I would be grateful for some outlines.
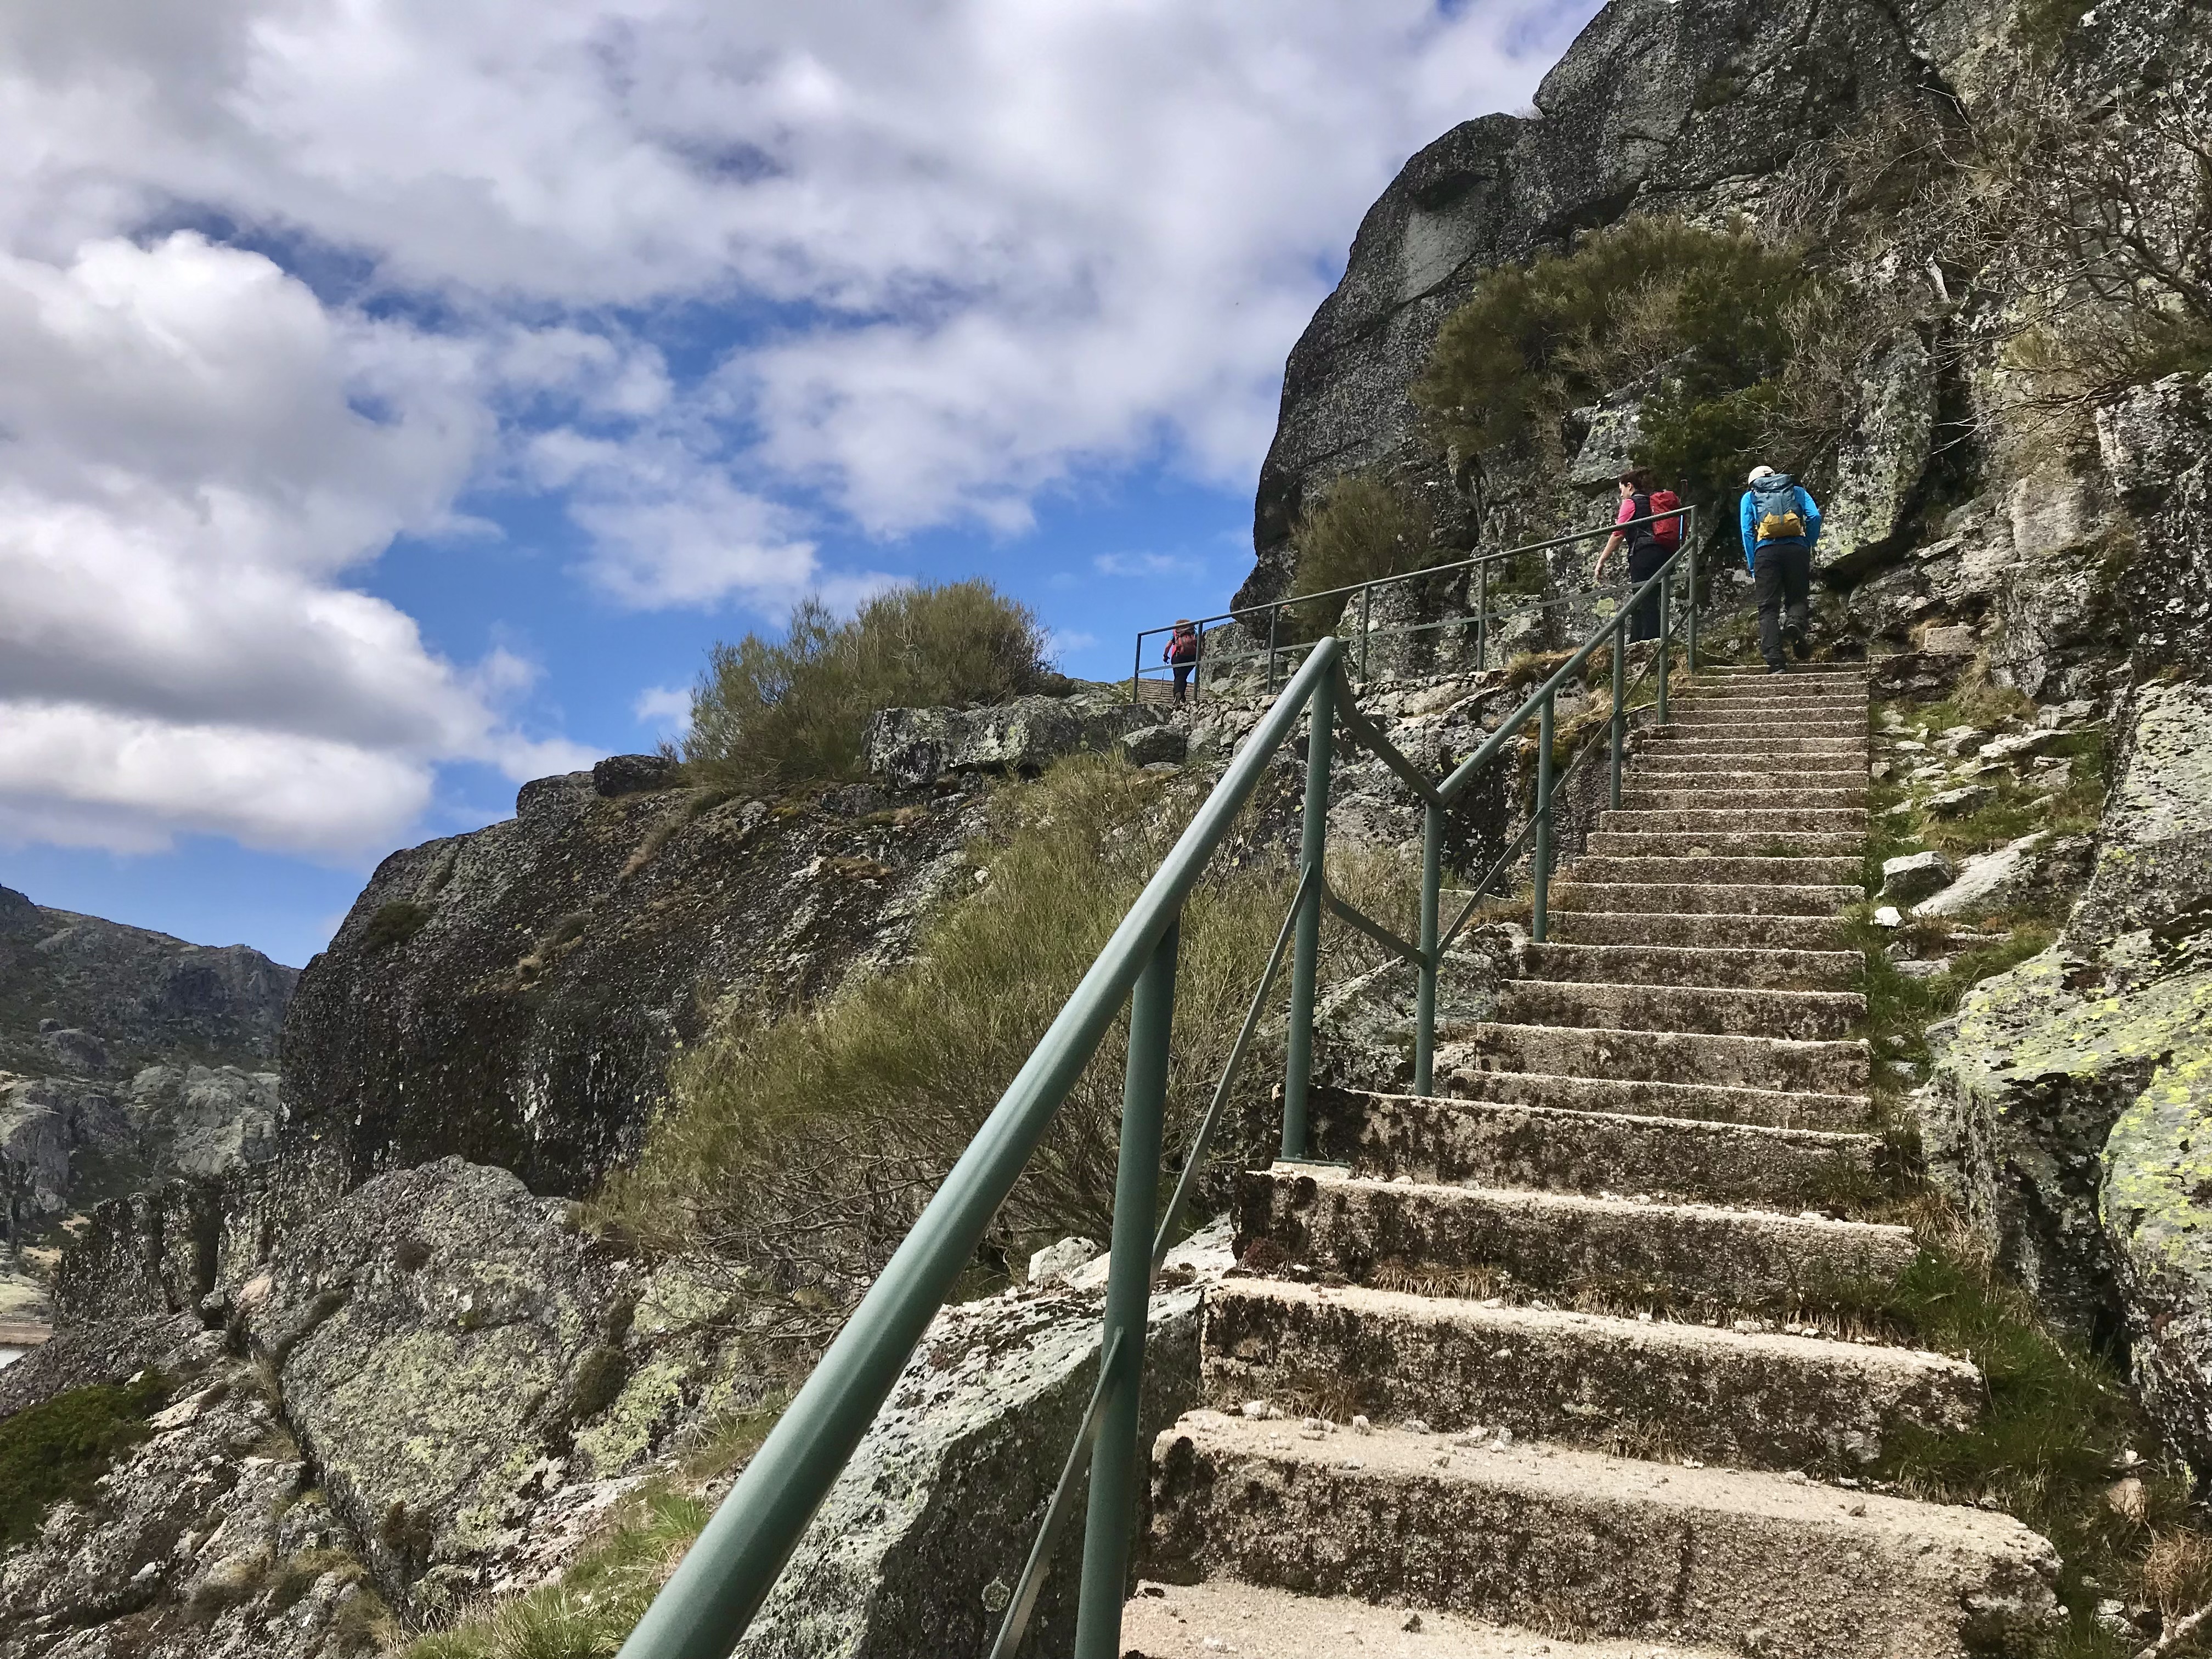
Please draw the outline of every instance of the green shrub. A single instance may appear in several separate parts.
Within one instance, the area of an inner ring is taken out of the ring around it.
[[[1056,683],[1044,660],[1045,633],[1033,612],[980,580],[896,589],[871,599],[851,621],[841,622],[819,599],[805,599],[794,609],[786,636],[775,641],[754,635],[713,647],[708,669],[694,690],[691,727],[683,749],[686,763],[707,782],[756,790],[787,788],[856,777],[866,716],[884,708],[993,703]]]
[[[1196,795],[1109,755],[1065,759],[1035,784],[1004,789],[993,803],[993,831],[970,852],[988,878],[946,904],[927,924],[915,959],[892,971],[856,977],[823,1006],[771,1018],[739,1018],[678,1064],[673,1106],[653,1127],[638,1169],[610,1190],[609,1220],[672,1245],[703,1242],[744,1263],[760,1284],[790,1299],[793,1318],[829,1328],[846,1300],[872,1279],[1010,1082],[1194,810]],[[1177,1164],[1220,1069],[1295,886],[1286,861],[1255,852],[1218,864],[1188,898],[1182,918],[1166,1150]],[[1116,1024],[1078,1082],[994,1226],[993,1243],[1006,1257],[1070,1233],[1105,1237],[1115,1179],[1125,1024]],[[1410,883],[1397,861],[1333,866],[1332,878],[1353,902],[1401,932],[1411,927]],[[1229,1130],[1216,1146],[1224,1161],[1242,1152],[1237,1114],[1264,1115],[1277,1067],[1267,1038],[1246,1062]],[[1374,949],[1347,931],[1324,959],[1333,977],[1371,966]]]
[[[1644,404],[1636,459],[1691,499],[1712,499],[1731,490],[1755,458],[1799,471],[1825,453],[1849,417],[1860,359],[1887,325],[1886,313],[1815,270],[1804,246],[1767,244],[1748,230],[1716,231],[1655,216],[1586,234],[1567,252],[1546,252],[1528,266],[1493,270],[1443,327],[1414,396],[1440,436],[1466,450],[1556,443],[1565,411],[1649,375],[1657,382]]]
[[[362,935],[364,950],[372,953],[407,942],[426,925],[435,913],[434,906],[412,900],[397,900],[386,902],[372,914]]]
[[[1398,490],[1372,472],[1349,475],[1334,482],[1324,501],[1299,517],[1291,534],[1298,558],[1290,593],[1293,599],[1421,568],[1437,561],[1432,518],[1423,501]],[[1292,606],[1291,615],[1299,639],[1318,638],[1335,628],[1346,602],[1341,596]]]
[[[0,1548],[20,1543],[35,1533],[47,1508],[58,1499],[88,1498],[95,1480],[109,1468],[116,1455],[147,1437],[146,1419],[163,1404],[169,1384],[160,1373],[149,1371],[125,1386],[97,1385],[70,1390],[0,1420]]]

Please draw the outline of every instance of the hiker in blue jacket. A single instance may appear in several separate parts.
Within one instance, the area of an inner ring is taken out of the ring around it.
[[[1811,495],[1789,476],[1761,464],[1750,471],[1741,506],[1740,530],[1747,567],[1753,576],[1758,605],[1759,647],[1770,674],[1786,672],[1783,642],[1785,633],[1799,661],[1809,657],[1808,605],[1812,553],[1820,534],[1821,515]]]

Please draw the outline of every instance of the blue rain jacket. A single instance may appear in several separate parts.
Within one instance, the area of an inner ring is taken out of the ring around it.
[[[1802,544],[1809,548],[1817,545],[1821,528],[1821,515],[1811,495],[1801,485],[1796,485],[1787,474],[1777,474],[1773,482],[1791,486],[1798,509],[1804,518],[1808,530]],[[1753,568],[1756,551],[1754,491],[1747,489],[1741,498],[1740,511],[1740,531],[1747,568]],[[1797,545],[1797,538],[1771,545]]]

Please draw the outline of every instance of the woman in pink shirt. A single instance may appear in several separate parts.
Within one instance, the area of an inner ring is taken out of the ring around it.
[[[1634,467],[1619,477],[1620,503],[1615,520],[1617,527],[1603,546],[1593,574],[1593,582],[1601,582],[1607,561],[1625,544],[1629,548],[1628,575],[1632,591],[1657,573],[1674,548],[1672,538],[1662,538],[1650,520],[1655,479],[1647,469]],[[1659,633],[1659,600],[1656,591],[1637,606],[1629,622],[1630,642],[1656,639]]]

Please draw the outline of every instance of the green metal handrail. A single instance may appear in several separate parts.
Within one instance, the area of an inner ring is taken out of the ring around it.
[[[1285,609],[1340,599],[1347,613],[1355,597],[1358,603],[1358,626],[1349,637],[1358,641],[1358,678],[1365,684],[1370,643],[1373,638],[1404,637],[1474,624],[1474,668],[1479,672],[1489,667],[1488,638],[1492,623],[1572,604],[1587,595],[1573,594],[1502,609],[1492,608],[1490,568],[1522,556],[1614,535],[1623,531],[1668,520],[1683,520],[1682,546],[1691,545],[1694,510],[1677,508],[1618,524],[1603,525],[1449,563],[1425,567],[1308,594],[1301,594],[1196,619],[1194,623],[1202,652],[1207,629],[1231,623],[1267,620],[1265,647],[1205,657],[1216,665],[1266,659],[1266,690],[1273,692],[1278,658],[1308,648],[1304,642],[1279,643],[1279,622]],[[1477,578],[1477,599],[1471,613],[1424,623],[1374,628],[1370,622],[1372,599],[1376,591],[1415,582],[1431,583],[1471,573]],[[1171,665],[1146,663],[1146,641],[1174,632],[1170,625],[1142,629],[1136,635],[1130,696],[1137,702],[1145,678],[1167,675]]]
[[[1532,842],[1533,935],[1544,938],[1556,788],[1596,746],[1595,738],[1557,779],[1551,763],[1554,698],[1601,643],[1613,640],[1612,799],[1617,802],[1623,750],[1626,631],[1638,605],[1656,593],[1659,608],[1657,715],[1665,720],[1673,637],[1681,629],[1687,667],[1697,665],[1693,508],[1676,552],[1443,781],[1432,784],[1355,705],[1340,638],[1319,641],[1258,724],[622,1650],[619,1659],[726,1659],[769,1592],[1125,1001],[1131,1012],[1099,1377],[991,1653],[1013,1659],[1087,1463],[1090,1484],[1074,1659],[1117,1659],[1140,1453],[1138,1416],[1150,1291],[1265,1010],[1287,945],[1292,960],[1280,1152],[1288,1159],[1306,1156],[1321,920],[1325,910],[1373,938],[1419,971],[1414,1092],[1431,1092],[1437,978],[1443,953],[1494,878]],[[1184,902],[1303,714],[1309,718],[1299,884],[1164,1216],[1158,1192],[1180,917]],[[1419,942],[1409,943],[1333,892],[1326,878],[1327,811],[1334,738],[1338,726],[1411,787],[1425,808]],[[1536,796],[1529,820],[1448,933],[1439,931],[1443,845],[1448,805],[1533,718],[1539,725]],[[1686,574],[1685,604],[1674,613],[1671,586],[1678,569]]]

